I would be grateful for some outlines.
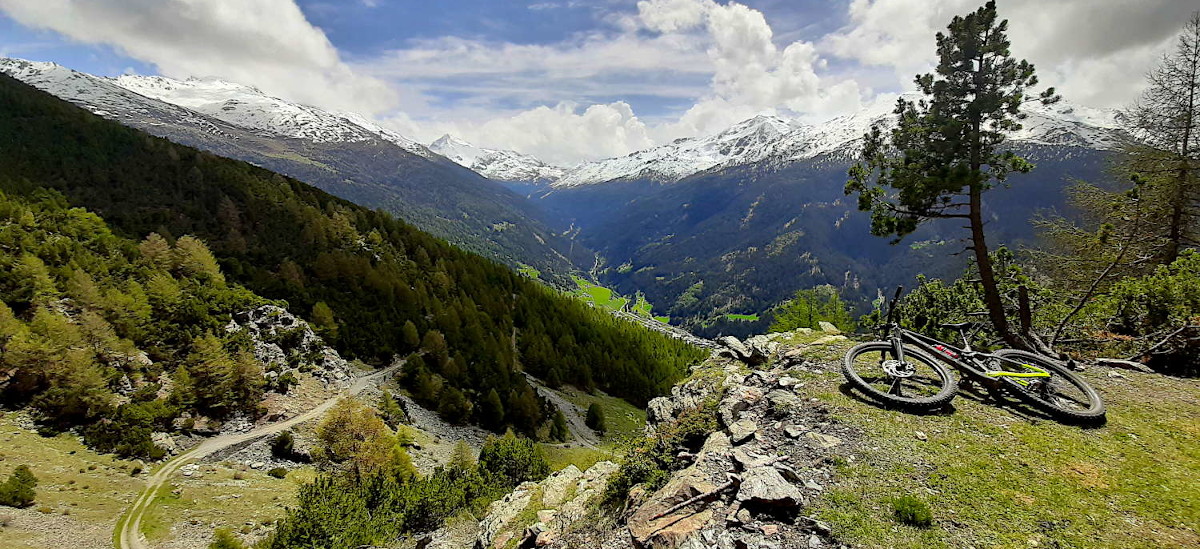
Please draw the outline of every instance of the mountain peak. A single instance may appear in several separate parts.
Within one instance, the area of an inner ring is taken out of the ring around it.
[[[585,163],[569,171],[553,186],[568,187],[626,179],[642,179],[666,183],[672,183],[705,170],[767,161],[783,163],[829,155],[856,155],[863,135],[874,125],[890,126],[895,120],[893,103],[879,101],[857,112],[836,117],[815,125],[766,113],[739,122],[712,136],[678,139],[668,144],[634,152],[626,156]],[[1023,128],[1008,137],[1015,143],[1082,147],[1104,150],[1114,148],[1120,142],[1121,134],[1111,112],[1078,107],[1061,101],[1054,105],[1029,104],[1024,110],[1028,116],[1022,122]],[[918,94],[904,94],[907,100],[921,99]]]
[[[542,182],[555,181],[566,171],[562,168],[547,164],[532,156],[509,150],[501,150],[479,147],[446,133],[428,146],[430,150],[447,158],[488,178],[502,181],[525,182]]]

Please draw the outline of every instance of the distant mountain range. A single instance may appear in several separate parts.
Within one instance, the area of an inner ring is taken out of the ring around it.
[[[535,206],[501,185],[440,156],[419,143],[377,125],[356,114],[330,112],[274,98],[252,87],[216,80],[176,80],[160,77],[123,76],[116,78],[96,77],[54,64],[0,58],[0,71],[102,116],[163,137],[224,156],[244,160],[299,179],[366,206],[388,210],[414,224],[461,247],[511,265],[528,264],[564,279],[579,264],[592,264],[592,255],[585,248],[560,237]]]
[[[643,292],[657,310],[704,337],[724,333],[746,334],[767,329],[768,318],[748,323],[740,314],[763,313],[799,289],[827,283],[840,288],[862,307],[882,288],[910,282],[918,272],[933,276],[956,276],[965,265],[963,230],[955,223],[929,223],[897,247],[869,233],[869,219],[843,191],[848,167],[859,157],[863,135],[874,125],[891,128],[896,123],[890,107],[883,105],[814,125],[776,116],[757,116],[711,136],[684,139],[622,157],[591,162],[575,167],[532,198],[550,213],[574,225],[573,235],[603,258],[592,273],[599,281],[624,293]],[[1029,220],[1042,209],[1062,208],[1064,187],[1071,178],[1102,180],[1109,152],[1124,140],[1110,113],[1060,103],[1052,106],[1029,105],[1023,129],[1011,135],[1010,146],[1037,164],[1035,172],[1011,176],[1011,186],[990,191],[984,201],[992,245],[1019,246],[1037,237]]]
[[[566,173],[566,169],[545,163],[532,156],[508,150],[489,149],[475,146],[463,140],[445,134],[430,145],[429,150],[441,155],[486,177],[497,181],[515,183],[548,184],[558,180]]]
[[[636,180],[672,183],[697,173],[765,162],[778,166],[815,158],[840,159],[856,157],[864,134],[875,124],[888,128],[894,127],[893,104],[884,104],[850,115],[840,116],[816,125],[772,115],[761,115],[741,122],[712,136],[680,139],[668,144],[635,152],[626,156],[589,162],[571,169],[552,185],[558,189],[623,180]],[[1119,143],[1120,137],[1112,113],[1067,105],[1060,102],[1052,106],[1029,105],[1024,129],[1011,136],[1014,143],[1082,147],[1100,150],[1111,149]]]
[[[183,143],[263,165],[368,206],[384,208],[458,245],[514,265],[529,263],[553,279],[581,271],[625,294],[644,293],[657,312],[701,334],[748,333],[766,327],[727,319],[726,314],[765,312],[800,288],[832,283],[862,304],[880,287],[911,281],[914,274],[953,275],[963,266],[965,255],[954,256],[963,232],[953,223],[931,223],[898,247],[869,234],[869,220],[842,191],[848,166],[858,157],[863,135],[873,125],[893,127],[892,106],[885,104],[816,124],[775,115],[759,115],[712,135],[683,139],[626,155],[563,168],[514,151],[478,147],[448,134],[427,146],[351,113],[330,112],[274,98],[252,87],[222,81],[131,76],[99,78],[51,64],[0,59],[0,70],[102,115]],[[1070,178],[1101,180],[1108,155],[1124,139],[1111,113],[1061,103],[1051,106],[1029,105],[1023,129],[1011,135],[1011,146],[1039,165],[1033,173],[1011,177],[1011,189],[995,189],[985,199],[993,241],[1017,246],[1035,237],[1029,221],[1038,209],[1061,207],[1063,187]]]

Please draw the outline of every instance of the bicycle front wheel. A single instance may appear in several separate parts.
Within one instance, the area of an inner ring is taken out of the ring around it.
[[[1076,423],[1086,423],[1102,421],[1106,413],[1105,406],[1097,391],[1059,362],[1037,354],[1013,349],[1003,349],[993,353],[1000,358],[1001,370],[1022,374],[1039,373],[1038,369],[1047,373],[1050,377],[1020,377],[998,376],[1004,388],[1017,398],[1062,421]]]
[[[944,365],[918,349],[907,346],[903,347],[904,361],[897,360],[896,351],[891,343],[879,341],[860,344],[851,349],[846,355],[843,366],[843,373],[849,383],[873,399],[899,408],[913,410],[932,410],[946,405],[954,398],[957,388],[956,379]]]

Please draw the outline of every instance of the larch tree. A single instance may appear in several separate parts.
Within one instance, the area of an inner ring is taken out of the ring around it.
[[[1119,118],[1137,140],[1129,149],[1131,169],[1147,177],[1149,190],[1165,208],[1165,241],[1160,262],[1169,264],[1179,257],[1180,250],[1200,244],[1200,181],[1196,173],[1200,168],[1200,12],[1195,12],[1184,26],[1174,51],[1164,56],[1159,65],[1147,75],[1147,88],[1135,103],[1120,113]]]
[[[901,239],[916,230],[920,224],[932,219],[960,219],[967,225],[990,319],[998,335],[1011,345],[1026,348],[1033,346],[1009,327],[988,247],[983,218],[983,193],[1005,180],[1011,172],[1028,173],[1034,166],[1003,146],[1008,133],[1021,129],[1022,105],[1032,99],[1049,105],[1059,99],[1052,87],[1034,98],[1026,92],[1038,84],[1033,64],[1011,57],[1007,20],[999,20],[994,0],[970,14],[953,18],[946,32],[935,35],[939,59],[935,72],[916,76],[915,83],[925,97],[913,102],[902,97],[897,104],[898,124],[886,139],[879,125],[866,134],[861,161],[850,169],[846,194],[858,193],[858,209],[871,212],[873,234]]]

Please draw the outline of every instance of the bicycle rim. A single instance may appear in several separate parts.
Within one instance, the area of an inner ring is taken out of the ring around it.
[[[886,342],[872,342],[856,346],[845,357],[843,372],[849,382],[874,399],[901,407],[930,409],[945,405],[953,398],[957,385],[953,375],[938,361],[914,348],[904,347],[905,361],[897,361],[892,345]]]

